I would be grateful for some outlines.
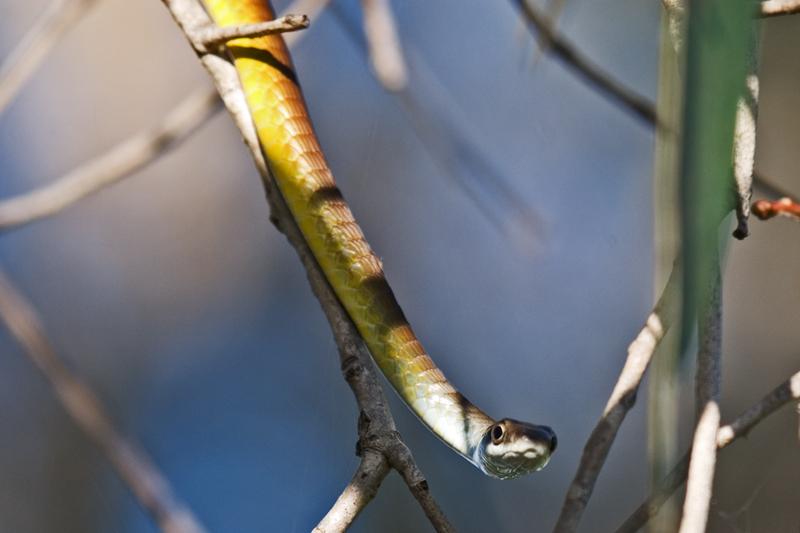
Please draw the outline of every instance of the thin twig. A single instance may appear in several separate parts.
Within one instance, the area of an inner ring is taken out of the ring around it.
[[[616,80],[594,64],[587,58],[571,43],[553,29],[547,16],[539,12],[538,8],[534,7],[530,0],[513,0],[522,12],[531,29],[535,31],[540,43],[547,43],[547,52],[552,54],[588,82],[605,96],[628,110],[648,124],[656,124],[656,113],[653,104]]]
[[[44,12],[0,66],[0,113],[8,105],[41,63],[55,44],[89,8],[95,4],[95,0],[53,0]]]
[[[716,440],[717,448],[721,450],[740,437],[745,436],[758,424],[784,405],[792,401],[800,400],[800,372],[797,372],[729,424],[721,427],[716,434]],[[652,517],[656,515],[663,504],[686,480],[689,467],[690,456],[688,452],[676,465],[668,476],[663,479],[657,488],[617,530],[617,533],[634,533],[643,527]]]
[[[310,22],[306,15],[297,15],[289,14],[270,21],[226,27],[220,27],[212,24],[197,31],[192,38],[203,50],[209,50],[224,44],[232,40],[240,38],[253,38],[282,33],[292,32],[305,29],[309,26]]]
[[[576,531],[582,516],[617,433],[627,413],[634,405],[638,389],[649,364],[656,349],[666,333],[678,317],[681,275],[680,266],[676,263],[660,298],[647,320],[646,324],[628,348],[628,357],[612,393],[600,419],[588,439],[583,452],[578,469],[568,490],[554,531],[561,533]]]
[[[557,27],[557,22],[566,4],[566,0],[549,0],[545,7],[544,19],[547,26],[553,28]],[[537,43],[536,54],[533,59],[534,63],[539,59],[540,55],[547,52],[551,44],[542,33],[537,33],[536,38]]]
[[[117,182],[151,162],[186,139],[221,108],[218,95],[215,90],[201,89],[192,93],[158,124],[150,129],[137,134],[103,154],[85,163],[52,183],[15,197],[0,201],[0,231],[22,225],[53,215],[107,186]]]
[[[761,2],[760,13],[761,17],[769,17],[793,14],[800,13],[800,0],[768,0]]]
[[[125,437],[117,430],[100,401],[84,382],[74,375],[57,355],[32,307],[4,274],[0,271],[0,317],[27,355],[50,383],[57,398],[72,419],[103,452],[123,482],[133,494],[139,504],[164,533],[201,533],[205,531],[193,514],[173,493],[169,483],[143,451]]]
[[[796,221],[800,221],[800,205],[789,197],[785,197],[775,201],[765,200],[759,200],[754,203],[752,207],[752,211],[755,216],[761,220],[767,220],[780,215],[792,219]]]
[[[530,26],[537,32],[536,36],[541,45],[548,43],[547,47],[542,46],[543,49],[553,54],[594,87],[648,124],[655,126],[657,121],[657,114],[654,104],[632,90],[593,63],[579,50],[553,28],[548,18],[527,0],[513,0],[520,8]],[[765,16],[800,12],[800,0],[779,3],[784,6],[782,12],[775,6],[780,2],[776,0],[762,3],[762,12]],[[677,0],[661,0],[670,14],[676,13],[671,22],[674,35],[679,34],[679,28],[681,13],[673,11],[682,4]],[[768,189],[775,188],[756,172],[752,177],[755,185]],[[776,196],[789,196],[781,193]]]
[[[368,45],[370,62],[376,77],[383,87],[390,91],[400,91],[407,85],[408,79],[407,70],[389,0],[361,0],[363,19],[364,31]]]
[[[284,13],[303,13],[311,20],[315,20],[328,4],[330,0],[295,0],[285,8]],[[284,41],[289,48],[293,48],[308,32],[291,32],[283,35]]]
[[[326,527],[325,531],[343,531],[369,502],[385,476],[383,462],[373,460],[369,451],[380,453],[391,467],[398,470],[437,531],[447,533],[454,530],[430,494],[424,477],[414,462],[410,451],[401,440],[368,353],[358,333],[329,284],[294,220],[266,164],[234,65],[227,56],[202,52],[202,43],[194,43],[191,39],[194,29],[208,26],[210,20],[200,4],[193,0],[162,0],[197,53],[201,62],[211,76],[226,106],[250,151],[263,182],[270,209],[270,218],[295,249],[304,267],[312,289],[317,297],[330,325],[339,351],[343,373],[353,392],[360,410],[358,451],[363,458],[355,479],[349,484],[319,527]],[[353,491],[362,491],[359,497],[354,497]]]

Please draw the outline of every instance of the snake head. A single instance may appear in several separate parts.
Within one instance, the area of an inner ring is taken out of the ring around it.
[[[553,430],[548,426],[532,424],[506,418],[497,422],[486,430],[483,436],[478,449],[478,465],[486,474],[501,479],[511,479],[540,470],[546,466],[557,445],[557,439]]]

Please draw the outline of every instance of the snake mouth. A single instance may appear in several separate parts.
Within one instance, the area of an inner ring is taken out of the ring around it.
[[[538,457],[541,457],[547,454],[544,450],[533,449],[522,453],[514,452],[507,452],[502,455],[502,459],[505,460],[512,461],[519,458],[530,459],[534,459]]]

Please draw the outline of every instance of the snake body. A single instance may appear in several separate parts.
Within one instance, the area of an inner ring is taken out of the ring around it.
[[[549,428],[506,419],[497,422],[471,403],[451,385],[426,352],[408,323],[385,277],[381,262],[371,249],[338,188],[315,135],[289,53],[280,34],[266,37],[239,39],[229,42],[227,47],[234,60],[264,154],[282,195],[323,272],[364,340],[377,365],[410,408],[430,430],[453,449],[489,475],[504,478],[517,476],[545,466],[555,446],[555,436]],[[264,0],[204,0],[206,8],[218,26],[231,26],[271,20],[274,16],[271,6]]]

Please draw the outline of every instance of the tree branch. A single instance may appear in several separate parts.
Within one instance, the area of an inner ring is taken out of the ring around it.
[[[698,420],[705,411],[708,403],[717,403],[719,400],[721,376],[722,313],[721,275],[718,264],[718,253],[713,253],[711,267],[714,271],[711,280],[711,286],[708,292],[709,300],[703,307],[703,321],[700,325],[697,360],[697,368],[695,380],[695,392],[696,416]]]
[[[162,0],[198,55],[201,62],[211,76],[229,112],[240,131],[261,176],[270,208],[270,218],[295,249],[304,267],[312,289],[317,297],[330,325],[338,348],[344,375],[353,392],[360,410],[358,452],[363,459],[355,476],[318,527],[323,531],[344,531],[377,491],[385,475],[384,461],[374,458],[371,452],[380,453],[391,467],[398,470],[437,531],[446,533],[454,531],[429,493],[427,483],[413,460],[410,452],[400,438],[383,392],[378,381],[369,355],[359,335],[326,279],[283,199],[266,164],[234,65],[226,55],[203,52],[201,43],[192,42],[192,37],[197,28],[207,27],[211,22],[203,8],[194,0]]]
[[[538,8],[534,7],[530,0],[512,0],[520,9],[530,28],[536,32],[538,41],[543,44],[543,49],[552,54],[606,97],[618,104],[648,124],[655,124],[657,120],[655,109],[652,103],[616,80],[594,64],[587,58],[573,45],[551,27],[547,16],[539,12]]]
[[[719,396],[720,392],[722,327],[721,276],[715,255],[714,272],[710,294],[711,298],[705,308],[704,321],[700,328],[695,393],[698,422],[694,435],[688,474],[687,490],[684,502],[683,513],[679,533],[700,533],[705,532],[712,494],[717,452],[716,437],[720,423]]]
[[[647,320],[646,324],[629,347],[627,359],[609,400],[601,417],[586,443],[577,472],[568,490],[554,531],[559,533],[576,531],[584,511],[592,494],[595,484],[619,429],[628,411],[633,407],[640,384],[655,351],[663,337],[678,317],[681,278],[680,265],[676,263],[660,298]]]
[[[745,82],[745,94],[738,100],[734,136],[734,174],[736,189],[736,203],[737,227],[732,235],[739,240],[743,239],[749,235],[748,221],[751,210],[752,191],[756,144],[756,122],[758,110],[759,88],[759,80],[757,70],[757,43],[753,42],[751,67]]]
[[[397,91],[404,89],[408,81],[407,69],[403,55],[392,11],[388,0],[361,0],[364,31],[368,45],[370,63],[377,79],[386,90]]]
[[[800,13],[800,0],[767,0],[760,3],[760,16],[765,17],[769,17],[793,14]]]
[[[715,443],[716,434],[719,428],[720,418],[719,405],[715,402],[708,402],[701,415],[694,434],[691,456],[688,472],[688,481],[679,533],[700,533],[705,532],[712,494],[717,450]]]
[[[792,219],[796,221],[800,221],[800,205],[789,197],[785,197],[775,201],[765,200],[759,200],[754,203],[752,207],[752,211],[755,216],[761,220],[767,220],[780,215]]]
[[[512,0],[518,5],[530,27],[536,31],[536,37],[542,49],[553,54],[591,85],[630,112],[652,126],[656,126],[657,116],[655,106],[647,99],[639,95],[593,63],[579,50],[553,28],[548,18],[527,0]],[[800,12],[800,0],[770,0],[761,4],[761,15],[768,16]],[[664,6],[673,17],[674,33],[678,31],[679,18],[683,15],[681,8],[682,0],[661,0]],[[756,185],[771,191],[777,189],[757,173],[753,173],[752,182]],[[745,229],[739,226],[736,236],[743,235]],[[780,191],[774,196],[790,196]],[[751,115],[755,118],[755,106],[751,111]],[[746,183],[738,188],[746,188]],[[740,161],[747,163],[743,157]]]
[[[797,372],[729,424],[721,427],[716,434],[716,444],[718,449],[723,449],[739,438],[746,435],[758,424],[784,405],[792,401],[800,400],[800,372]],[[652,517],[656,515],[663,504],[683,483],[686,479],[689,468],[690,456],[688,452],[676,465],[668,476],[663,479],[657,488],[616,531],[620,533],[634,533],[643,527]]]
[[[352,479],[342,492],[333,506],[311,533],[329,533],[345,531],[353,522],[362,509],[374,498],[383,480],[389,472],[390,468],[386,457],[381,453],[370,450],[363,454],[361,461]]]
[[[70,28],[74,23],[78,21],[87,10],[95,4],[95,0],[53,0],[44,12],[0,66],[0,113],[10,103],[25,83],[36,70],[51,49]]]
[[[50,383],[57,398],[67,413],[93,443],[99,447],[142,508],[156,523],[164,533],[204,533],[204,529],[189,509],[175,497],[168,482],[143,451],[124,437],[114,426],[104,407],[88,386],[72,373],[57,355],[42,326],[33,308],[6,277],[4,273],[0,272],[0,318],[31,360]]]
[[[220,27],[212,24],[196,31],[196,34],[192,36],[192,40],[200,50],[207,51],[225,44],[229,41],[240,38],[253,38],[276,34],[296,31],[306,29],[310,23],[309,18],[305,15],[295,15],[289,14],[270,21],[226,27]]]
[[[128,139],[105,153],[85,163],[52,183],[16,197],[0,201],[0,230],[4,230],[56,214],[84,198],[108,186],[117,182],[150,163],[170,149],[178,145],[186,139],[221,108],[218,95],[215,90],[201,89],[191,94],[163,119],[161,123]]]

